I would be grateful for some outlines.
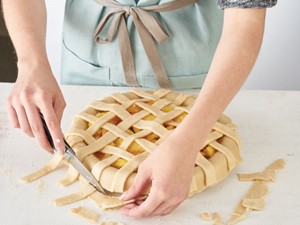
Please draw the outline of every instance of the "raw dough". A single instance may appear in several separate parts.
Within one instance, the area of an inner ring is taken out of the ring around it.
[[[244,219],[248,213],[254,210],[264,210],[264,200],[268,192],[268,187],[269,183],[274,181],[278,172],[284,168],[285,162],[283,159],[279,159],[274,161],[271,165],[267,167],[265,171],[252,174],[248,174],[244,176],[238,176],[246,179],[243,179],[249,181],[251,177],[254,182],[249,190],[244,196],[237,206],[231,217],[229,221],[229,225],[235,224],[239,221]],[[263,178],[267,177],[268,175],[270,179],[265,180]]]
[[[83,199],[87,197],[93,193],[96,192],[95,188],[90,185],[91,184],[86,184],[86,185],[81,187],[76,193],[66,196],[59,198],[53,201],[53,204],[56,206],[61,206],[76,202]]]
[[[203,212],[201,215],[202,220],[207,221],[211,221],[212,218],[211,217],[210,213],[206,212]]]
[[[49,162],[39,169],[33,173],[26,176],[22,178],[21,177],[21,181],[25,182],[26,183],[31,182],[41,177],[46,175],[51,172],[57,169],[63,159],[63,156],[59,154],[56,154]]]
[[[285,162],[283,159],[279,159],[275,161],[272,164],[267,167],[265,171],[248,174],[238,174],[238,177],[240,181],[251,181],[258,180],[263,181],[274,182],[275,179],[278,171],[282,170],[284,168]]]
[[[74,214],[91,222],[96,223],[98,220],[100,215],[96,212],[87,208],[79,206],[80,207],[75,208],[71,208],[70,211]]]
[[[264,207],[264,199],[268,192],[268,182],[264,181],[254,181],[254,183],[249,190],[244,196],[236,208],[229,221],[230,225],[234,224],[241,220],[245,218],[245,217],[250,211],[255,210],[259,210]]]
[[[225,225],[222,220],[218,212],[215,212],[214,217],[215,224],[213,225]]]

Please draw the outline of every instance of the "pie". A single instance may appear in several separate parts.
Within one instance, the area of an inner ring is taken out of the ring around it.
[[[73,119],[71,128],[66,136],[66,140],[74,150],[77,156],[85,165],[106,190],[116,193],[123,193],[131,186],[139,166],[156,147],[165,140],[185,117],[194,104],[197,97],[183,93],[176,93],[170,90],[160,89],[155,91],[136,89],[125,93],[115,93],[109,96],[91,103]],[[194,173],[190,189],[190,196],[203,190],[208,187],[216,184],[226,177],[240,162],[239,141],[236,131],[236,126],[232,123],[230,118],[222,114],[213,128],[203,148],[199,150],[195,163]],[[67,175],[59,182],[66,186],[80,179],[81,188],[77,193],[55,200],[55,205],[64,205],[88,197],[104,208],[111,208],[120,206],[127,203],[104,196],[87,183],[69,163],[62,157],[57,155],[52,161],[38,171],[22,179],[29,182],[56,169],[61,161],[69,167]]]

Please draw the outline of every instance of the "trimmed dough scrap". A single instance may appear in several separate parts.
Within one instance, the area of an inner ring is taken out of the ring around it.
[[[57,199],[53,200],[53,204],[56,206],[61,206],[76,202],[83,199],[87,197],[96,191],[94,187],[93,188],[90,184],[86,184],[86,185],[80,188],[76,193],[65,196]]]
[[[125,225],[123,223],[110,221],[103,221],[98,224],[100,225]]]
[[[260,211],[263,210],[265,205],[264,200],[263,198],[243,198],[242,200],[242,204],[243,206],[248,208],[252,210],[256,210]]]
[[[137,200],[143,200],[147,198],[147,196],[142,196],[136,199],[130,200],[125,201],[120,199],[121,198],[115,197],[107,196],[97,191],[92,194],[88,196],[88,198],[94,201],[98,206],[104,210],[115,209],[117,209],[125,205],[132,203]]]
[[[215,212],[214,215],[214,220],[215,224],[213,225],[225,225],[222,220],[219,213],[217,212]]]
[[[211,221],[212,219],[210,213],[206,212],[203,212],[201,215],[202,220],[207,221]]]
[[[63,156],[59,154],[56,154],[49,162],[42,167],[36,171],[20,179],[24,182],[27,183],[28,183],[40,178],[52,172],[57,169],[63,159]]]
[[[230,220],[229,221],[229,225],[232,225],[244,219],[248,213],[254,210],[263,210],[264,208],[264,201],[269,189],[269,183],[274,181],[278,172],[284,168],[285,162],[283,159],[279,159],[275,161],[269,166],[267,168],[264,172],[260,172],[256,173],[253,175],[246,176],[249,177],[247,178],[252,177],[254,181],[253,184],[238,204],[231,216]],[[260,176],[260,178],[265,177],[265,175],[269,176],[270,174],[271,179],[267,181],[263,180],[257,179],[258,178],[257,174],[261,174],[264,176]]]
[[[238,177],[240,181],[253,181],[258,180],[263,181],[274,182],[276,178],[277,173],[284,168],[285,164],[285,162],[283,159],[279,159],[275,161],[266,168],[265,171],[261,172],[252,173],[248,174],[241,174],[243,173],[238,174]]]
[[[244,219],[250,211],[255,210],[259,210],[259,209],[264,207],[264,199],[268,192],[268,182],[262,181],[254,181],[253,185],[251,187],[239,203],[231,217],[229,221],[229,225],[232,225]]]
[[[98,220],[100,216],[97,212],[94,211],[84,207],[78,206],[80,207],[72,208],[70,210],[71,212],[76,215],[80,217],[81,218],[83,218],[93,223],[96,223]]]

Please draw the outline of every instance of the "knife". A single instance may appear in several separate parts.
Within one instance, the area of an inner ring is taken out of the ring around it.
[[[94,187],[100,192],[106,195],[108,195],[108,193],[99,183],[90,171],[85,167],[83,163],[79,160],[74,151],[70,146],[64,138],[64,142],[65,146],[65,151],[64,156],[67,160],[83,177]],[[45,131],[46,136],[52,148],[56,150],[55,147],[52,137],[49,130],[42,113],[40,113],[41,120]]]

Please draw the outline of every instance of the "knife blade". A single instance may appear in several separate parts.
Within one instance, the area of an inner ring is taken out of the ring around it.
[[[79,159],[76,155],[74,151],[65,140],[64,140],[66,148],[65,154],[64,155],[67,160],[83,177],[94,187],[100,192],[104,194],[107,194],[105,190],[104,190],[96,179],[93,175],[85,166]]]
[[[106,190],[101,186],[97,180],[93,175],[85,166],[79,159],[76,155],[74,151],[64,138],[65,150],[64,156],[67,160],[88,182],[100,192],[106,195],[108,194]],[[42,113],[40,113],[40,117],[44,128],[47,139],[49,142],[52,148],[55,149],[55,146],[51,135]]]

